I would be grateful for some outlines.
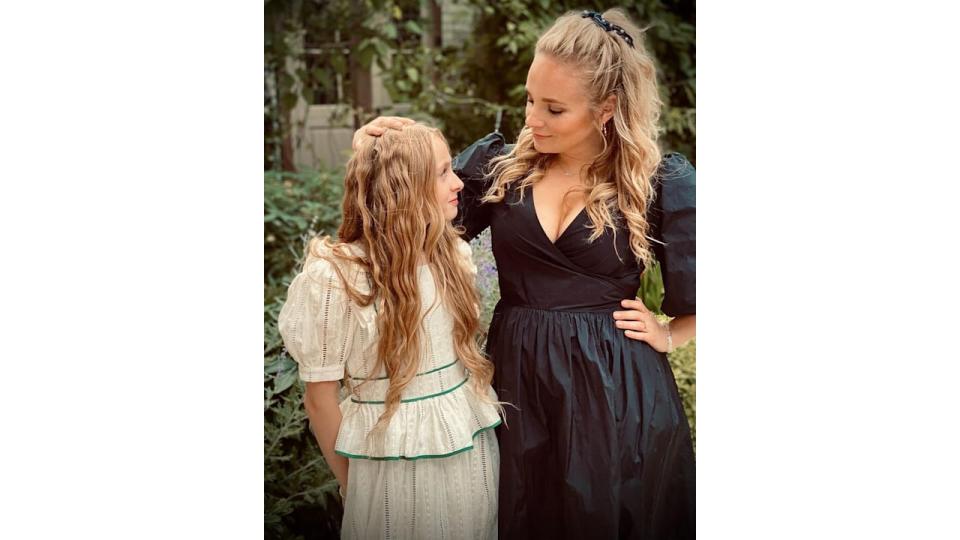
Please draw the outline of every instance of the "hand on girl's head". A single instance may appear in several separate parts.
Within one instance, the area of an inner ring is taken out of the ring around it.
[[[404,117],[382,116],[374,119],[356,131],[353,140],[353,149],[356,150],[362,143],[363,136],[379,137],[388,129],[402,130],[405,126],[414,124],[417,121]]]

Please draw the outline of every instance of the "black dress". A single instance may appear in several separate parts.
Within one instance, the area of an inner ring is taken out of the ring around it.
[[[500,398],[518,408],[507,407],[506,423],[498,429],[501,457],[499,529],[501,539],[551,538],[590,539],[666,539],[695,537],[695,466],[689,428],[667,356],[642,342],[629,339],[615,326],[612,312],[621,308],[619,300],[636,296],[642,267],[632,255],[626,227],[589,243],[589,218],[583,210],[552,244],[537,219],[531,192],[521,202],[515,189],[501,203],[481,204],[479,200],[491,182],[485,175],[490,158],[508,151],[500,134],[490,134],[469,147],[456,157],[453,167],[464,182],[460,219],[470,240],[490,225],[493,251],[498,268],[501,299],[494,312],[486,349],[496,368],[494,386]],[[657,174],[658,196],[648,215],[652,228],[655,254],[661,263],[666,293],[661,309],[671,316],[695,313],[695,171],[682,155],[667,154]]]

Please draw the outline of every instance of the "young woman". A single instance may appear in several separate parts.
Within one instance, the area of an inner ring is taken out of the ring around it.
[[[469,248],[449,223],[457,214],[458,194],[464,185],[452,170],[449,151],[439,131],[413,124],[380,137],[361,141],[346,170],[342,223],[337,242],[313,240],[302,272],[293,280],[279,318],[280,331],[306,385],[305,405],[315,436],[345,495],[342,538],[496,538],[499,455],[493,428],[500,424],[499,405],[491,384],[493,365],[479,352],[475,339],[479,324],[475,274]],[[350,395],[340,403],[341,381]]]
[[[499,516],[501,539],[538,538],[693,538],[695,533],[695,465],[689,429],[666,353],[695,336],[695,169],[678,153],[662,156],[657,144],[660,105],[653,61],[643,46],[640,30],[620,11],[567,13],[539,38],[528,74],[526,122],[515,146],[507,148],[499,134],[489,135],[464,150],[453,165],[466,180],[461,217],[468,240],[490,226],[501,292],[488,337],[487,350],[496,367],[495,386],[500,398],[519,407],[507,411],[507,425],[498,431],[502,460]],[[666,293],[661,309],[674,319],[662,326],[640,302],[632,299],[638,289],[642,271],[656,259],[660,261]],[[406,122],[397,118],[381,118],[361,129],[357,136],[379,135]]]

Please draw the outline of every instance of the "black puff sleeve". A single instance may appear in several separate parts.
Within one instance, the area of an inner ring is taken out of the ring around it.
[[[655,177],[657,193],[651,212],[652,237],[658,241],[653,243],[653,252],[660,263],[665,292],[661,310],[671,317],[696,313],[696,194],[695,169],[682,154],[671,153],[664,156]]]
[[[470,145],[454,158],[452,168],[465,185],[461,193],[457,219],[453,222],[465,228],[464,239],[470,241],[489,226],[491,210],[490,204],[482,204],[480,200],[486,193],[493,180],[488,174],[490,160],[509,151],[513,145],[506,145],[502,134],[494,132],[489,134]]]

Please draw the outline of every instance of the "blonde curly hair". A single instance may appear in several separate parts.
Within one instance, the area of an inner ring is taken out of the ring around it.
[[[434,136],[447,143],[438,129],[415,123],[400,130],[391,130],[359,147],[347,165],[342,205],[343,219],[335,241],[328,238],[312,240],[308,248],[309,255],[329,260],[344,284],[346,293],[358,305],[367,306],[376,301],[378,309],[377,325],[379,336],[375,373],[383,367],[390,382],[385,399],[385,409],[373,431],[381,434],[400,405],[402,392],[412,381],[418,370],[423,340],[420,290],[418,284],[418,267],[424,256],[436,278],[440,297],[451,314],[454,322],[453,338],[455,352],[469,372],[476,394],[488,402],[486,387],[490,386],[494,370],[493,364],[481,352],[475,338],[479,331],[479,301],[474,278],[458,247],[459,233],[446,219],[436,196],[436,159],[432,144]],[[345,267],[360,268],[369,280],[370,294],[362,293],[352,286]],[[360,246],[363,255],[357,255],[350,245]]]
[[[657,143],[662,102],[658,92],[654,60],[644,47],[642,30],[620,9],[611,9],[601,15],[608,21],[620,27],[634,39],[632,45],[615,32],[607,32],[580,12],[570,12],[560,17],[537,41],[536,54],[549,56],[563,64],[573,67],[582,76],[589,99],[595,110],[611,95],[616,97],[616,106],[612,117],[607,123],[606,135],[598,117],[595,128],[603,137],[602,151],[587,168],[585,178],[586,211],[591,221],[590,241],[597,240],[607,227],[616,234],[618,215],[625,219],[630,235],[631,252],[648,268],[654,260],[646,213],[656,194],[653,179],[662,157]],[[539,153],[535,148],[531,129],[524,126],[512,151],[492,161],[493,183],[483,199],[484,203],[503,201],[509,185],[517,181],[521,198],[525,189],[540,180],[556,155]]]

